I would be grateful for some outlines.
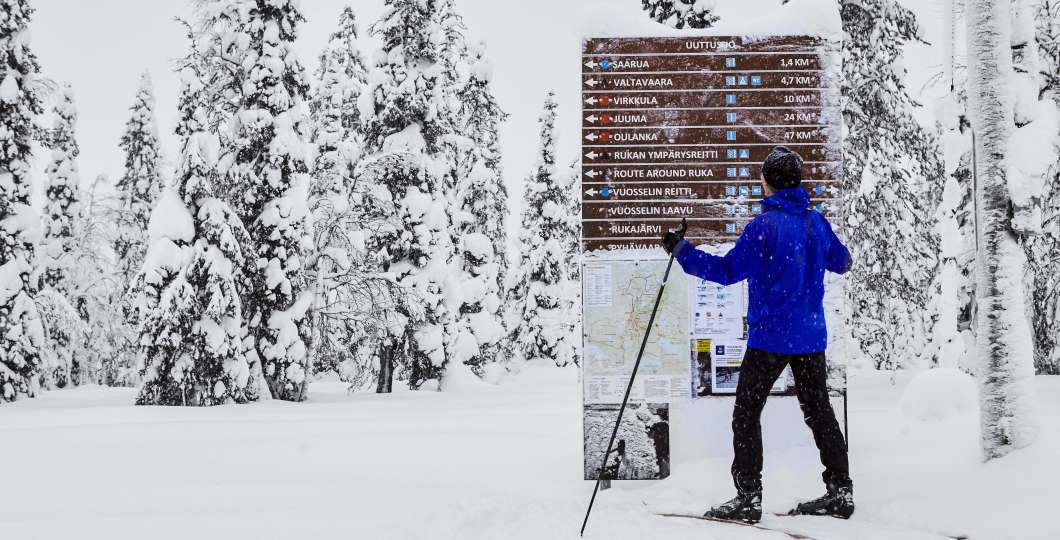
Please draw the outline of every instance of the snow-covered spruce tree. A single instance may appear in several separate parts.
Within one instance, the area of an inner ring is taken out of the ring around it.
[[[460,128],[466,144],[457,148],[454,170],[456,176],[454,227],[461,266],[461,286],[464,296],[459,318],[469,341],[464,349],[470,353],[461,360],[482,376],[485,364],[506,360],[501,354],[504,329],[501,302],[508,267],[506,221],[508,213],[508,193],[503,181],[499,143],[499,126],[508,116],[499,106],[490,87],[492,67],[486,58],[484,43],[471,45],[466,59],[468,69],[457,94]]]
[[[246,96],[242,86],[249,80],[251,64],[245,62],[253,43],[251,14],[258,0],[191,0],[194,16],[189,20],[181,20],[191,46],[188,54],[178,63],[182,67],[191,67],[200,78],[203,85],[202,95],[210,97],[205,104],[206,123],[208,132],[216,133],[221,140],[222,150],[219,161],[223,173],[232,152],[227,149],[236,143],[227,139],[234,134],[227,128]],[[223,182],[228,179],[222,176],[218,180]],[[214,188],[229,188],[223,185]]]
[[[442,151],[441,142],[447,131],[440,85],[441,67],[436,36],[441,35],[435,16],[435,0],[387,0],[383,15],[370,31],[382,41],[382,49],[376,56],[368,90],[361,97],[360,106],[365,122],[366,155],[357,171],[358,180],[371,186],[372,196],[366,202],[367,219],[381,223],[369,236],[368,251],[380,267],[403,292],[387,319],[376,357],[379,365],[377,391],[390,392],[395,372],[413,388],[420,388],[430,380],[441,381],[447,363],[446,344],[451,341],[448,333],[461,298],[450,266],[454,253],[450,227],[450,204],[444,189],[449,163]]]
[[[44,261],[43,276],[45,284],[63,294],[67,293],[70,287],[68,270],[75,215],[78,211],[79,176],[77,162],[79,150],[75,134],[77,113],[72,87],[68,83],[62,87],[62,94],[55,106],[55,124],[50,134],[51,160],[46,170],[47,178],[45,189],[44,239],[42,253]]]
[[[985,459],[997,458],[1033,442],[1037,431],[1033,414],[1034,402],[1032,343],[1025,306],[1023,282],[1026,257],[1019,244],[1018,220],[1012,219],[1013,206],[1024,194],[1010,191],[1010,165],[1007,161],[1016,115],[1011,87],[1016,81],[1011,49],[1012,23],[1011,2],[994,0],[966,0],[966,18],[968,41],[968,88],[970,119],[976,136],[977,174],[976,202],[978,249],[976,300],[977,311],[976,354],[979,363],[981,443]]]
[[[1035,371],[1042,374],[1060,374],[1060,259],[1056,255],[1060,250],[1060,160],[1053,162],[1044,175],[1041,197],[1041,230],[1023,245],[1028,254],[1029,274],[1029,295],[1027,299],[1032,310],[1032,332],[1035,348]],[[1040,92],[1043,99],[1051,99],[1056,107],[1060,107],[1060,0],[1042,0],[1035,14],[1037,43],[1040,54]]]
[[[141,76],[139,86],[119,145],[124,152],[125,160],[123,173],[117,182],[116,191],[120,202],[121,218],[114,247],[119,264],[119,272],[129,283],[142,266],[146,247],[147,226],[151,216],[151,211],[163,186],[160,145],[155,114],[155,102],[152,83],[149,74],[145,72]]]
[[[351,8],[346,7],[340,16],[338,26],[320,57],[320,65],[316,73],[317,84],[309,104],[312,121],[311,139],[317,148],[310,190],[310,206],[313,216],[314,249],[308,267],[314,290],[312,326],[311,360],[313,373],[338,370],[341,363],[351,356],[351,350],[366,337],[362,333],[367,314],[360,311],[362,295],[369,286],[361,231],[363,208],[352,201],[358,196],[353,181],[353,171],[362,149],[360,116],[357,101],[366,83],[367,69],[356,42],[358,36],[355,16]]]
[[[570,225],[568,229],[567,253],[569,254],[568,275],[568,310],[569,324],[573,329],[576,338],[574,342],[574,363],[580,365],[582,353],[582,341],[580,340],[583,330],[581,315],[582,299],[581,277],[582,257],[581,239],[582,235],[581,202],[582,161],[577,158],[570,166],[567,177],[567,185],[564,190],[568,200],[568,217]]]
[[[555,123],[557,106],[553,92],[548,92],[539,122],[541,141],[537,166],[525,182],[524,204],[519,241],[520,258],[518,269],[520,273],[508,295],[510,306],[515,312],[509,338],[515,355],[527,361],[547,359],[561,367],[574,362],[578,341],[570,314],[569,269],[573,255],[569,252],[572,233],[568,183],[555,164]]]
[[[716,8],[714,0],[641,0],[642,6],[655,21],[677,29],[689,28],[698,29],[709,28],[720,19],[712,12]]]
[[[843,116],[849,131],[844,141],[845,211],[849,243],[856,263],[846,282],[851,305],[848,325],[861,350],[877,368],[892,368],[919,359],[923,364],[933,364],[936,352],[928,347],[935,314],[928,312],[930,288],[938,270],[938,236],[932,219],[941,196],[944,171],[935,137],[918,123],[911,111],[915,105],[905,89],[901,58],[905,43],[919,38],[914,14],[892,0],[844,1],[840,7],[846,42],[843,51]]]
[[[206,131],[200,80],[190,69],[184,69],[179,107],[181,117],[176,132],[183,141],[176,187],[166,191],[153,213],[150,224],[151,246],[144,269],[144,286],[150,308],[145,312],[141,332],[143,386],[137,404],[204,406],[251,400],[258,395],[251,368],[241,350],[242,309],[237,283],[242,278],[243,256],[239,248],[248,241],[241,223],[229,206],[214,195],[211,181],[214,176],[213,143]]]
[[[45,378],[46,385],[62,388],[69,384],[78,385],[82,379],[82,371],[74,341],[80,336],[78,315],[71,302],[71,292],[76,288],[71,281],[71,274],[76,263],[73,258],[75,218],[79,215],[79,176],[77,162],[79,150],[75,134],[77,115],[72,86],[65,84],[54,108],[54,125],[47,138],[53,154],[46,170],[43,240],[40,253],[44,287],[38,294],[48,342],[47,356],[50,360],[50,373]]]
[[[118,200],[117,223],[114,232],[113,249],[117,264],[117,276],[123,289],[128,293],[117,299],[121,304],[127,332],[122,332],[128,339],[128,346],[118,349],[122,363],[135,358],[137,348],[135,335],[139,324],[137,305],[140,292],[135,290],[136,280],[143,265],[143,258],[147,248],[147,224],[164,183],[161,170],[162,162],[157,123],[155,119],[155,96],[150,76],[145,71],[140,77],[140,84],[133,103],[129,108],[129,118],[125,123],[125,131],[119,144],[125,156],[125,166],[116,188]]]
[[[244,254],[251,268],[248,274],[250,282],[243,304],[265,380],[273,398],[300,402],[307,397],[310,327],[308,313],[312,300],[312,289],[306,281],[305,267],[312,245],[308,204],[309,177],[306,150],[308,113],[304,100],[308,90],[304,69],[293,50],[298,24],[304,20],[294,0],[256,0],[247,12],[250,41],[242,64],[250,67],[243,88],[243,100],[230,124],[231,166],[225,171],[237,211],[250,234],[249,244],[244,244]]]
[[[458,377],[453,367],[460,364],[478,375],[485,375],[486,365],[496,360],[500,340],[503,336],[503,325],[498,312],[500,301],[498,280],[501,274],[493,242],[503,238],[504,223],[493,214],[491,223],[484,225],[484,215],[494,210],[499,198],[507,195],[496,187],[501,178],[497,169],[483,170],[491,152],[499,159],[496,136],[489,133],[500,120],[490,120],[493,115],[503,116],[489,90],[490,68],[481,45],[469,45],[466,36],[467,30],[463,20],[456,12],[452,0],[438,0],[432,17],[441,35],[437,52],[441,73],[436,82],[440,116],[444,134],[439,138],[442,155],[446,162],[443,187],[451,212],[455,254],[451,269],[464,296],[461,304],[446,328],[447,376]],[[488,235],[501,231],[500,238]]]
[[[38,289],[33,279],[35,258],[34,248],[39,236],[40,218],[30,205],[32,142],[35,117],[43,111],[35,88],[38,67],[35,56],[29,48],[27,29],[32,13],[28,0],[0,0],[0,132],[5,133],[0,139],[0,402],[15,400],[19,394],[35,395],[41,367],[41,349],[44,345],[42,324],[34,299]]]
[[[138,280],[147,248],[147,225],[163,184],[161,168],[162,163],[157,123],[155,119],[155,96],[150,76],[145,71],[140,77],[140,83],[119,145],[125,156],[125,166],[115,190],[117,207],[109,218],[113,221],[112,248],[114,255],[113,278],[116,282],[113,291],[119,293],[111,300],[119,304],[120,324],[111,326],[117,333],[108,337],[114,347],[110,351],[114,357],[106,360],[107,367],[105,377],[112,384],[136,384],[135,368],[138,351],[139,303],[141,293]],[[96,288],[96,294],[102,293],[102,289]]]
[[[317,86],[308,105],[312,116],[312,142],[317,145],[317,156],[313,166],[313,179],[311,185],[311,196],[315,204],[326,204],[330,200],[346,198],[353,168],[358,160],[362,145],[360,133],[361,127],[358,99],[367,81],[367,68],[357,45],[358,34],[355,15],[350,7],[346,7],[340,16],[338,26],[319,58],[320,64],[316,73]]]

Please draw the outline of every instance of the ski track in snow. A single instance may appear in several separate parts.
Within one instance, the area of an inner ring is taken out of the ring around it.
[[[498,388],[483,384],[451,392],[401,392],[386,396],[370,394],[347,395],[340,383],[314,383],[310,403],[270,402],[200,409],[132,406],[135,391],[94,387],[54,392],[0,407],[0,463],[6,464],[0,496],[0,539],[108,540],[201,538],[250,539],[529,539],[576,538],[593,483],[581,480],[581,402],[576,370],[531,367]],[[906,379],[891,387],[886,374],[858,372],[851,380],[852,466],[858,511],[849,523],[820,518],[765,517],[764,525],[780,525],[819,540],[909,540],[963,534],[975,540],[1045,540],[1060,537],[1055,512],[1060,471],[1060,377],[1037,377],[1045,429],[1036,445],[985,465],[980,463],[974,413],[929,422],[903,413],[898,402]],[[691,460],[676,457],[671,478],[655,482],[622,482],[599,494],[584,538],[616,539],[783,540],[790,536],[741,526],[657,517],[654,512],[700,512],[731,496],[728,453]],[[791,418],[766,414],[765,511],[784,512],[799,499],[814,497],[821,491],[816,451],[808,437],[780,448],[768,433],[786,432],[774,422]],[[728,441],[727,424],[703,429]]]

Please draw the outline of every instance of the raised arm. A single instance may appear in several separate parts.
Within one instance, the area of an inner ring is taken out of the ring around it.
[[[674,256],[686,273],[710,281],[723,285],[729,285],[746,279],[758,273],[766,256],[766,239],[761,223],[756,221],[750,223],[731,250],[725,256],[717,256],[698,250],[687,241],[682,240],[674,250]]]

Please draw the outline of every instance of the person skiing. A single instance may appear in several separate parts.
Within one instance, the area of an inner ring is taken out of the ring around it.
[[[661,243],[688,274],[726,286],[748,279],[749,293],[748,317],[748,341],[738,380],[732,424],[734,457],[731,471],[737,493],[735,498],[705,512],[706,517],[755,523],[761,519],[763,453],[760,417],[772,386],[787,365],[792,368],[798,400],[821,457],[826,495],[797,505],[790,514],[828,515],[846,519],[854,512],[853,489],[848,466],[847,446],[828,397],[825,351],[827,338],[823,301],[825,270],[840,274],[847,272],[853,263],[848,249],[841,243],[822,214],[810,209],[810,197],[801,186],[803,159],[785,146],[776,146],[762,164],[762,179],[767,197],[762,201],[763,213],[748,224],[734,246],[724,257],[701,252],[675,232],[664,233]]]

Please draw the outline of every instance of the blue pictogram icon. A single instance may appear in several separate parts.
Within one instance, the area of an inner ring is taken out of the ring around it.
[[[726,105],[735,105],[736,103],[736,95],[734,94],[729,94],[725,96],[725,101]]]
[[[601,68],[605,70],[609,68],[610,64],[611,64],[609,59],[602,59],[599,64]]]
[[[612,191],[610,187],[604,187],[600,190],[601,196],[606,197],[604,198],[609,197],[612,192]]]

